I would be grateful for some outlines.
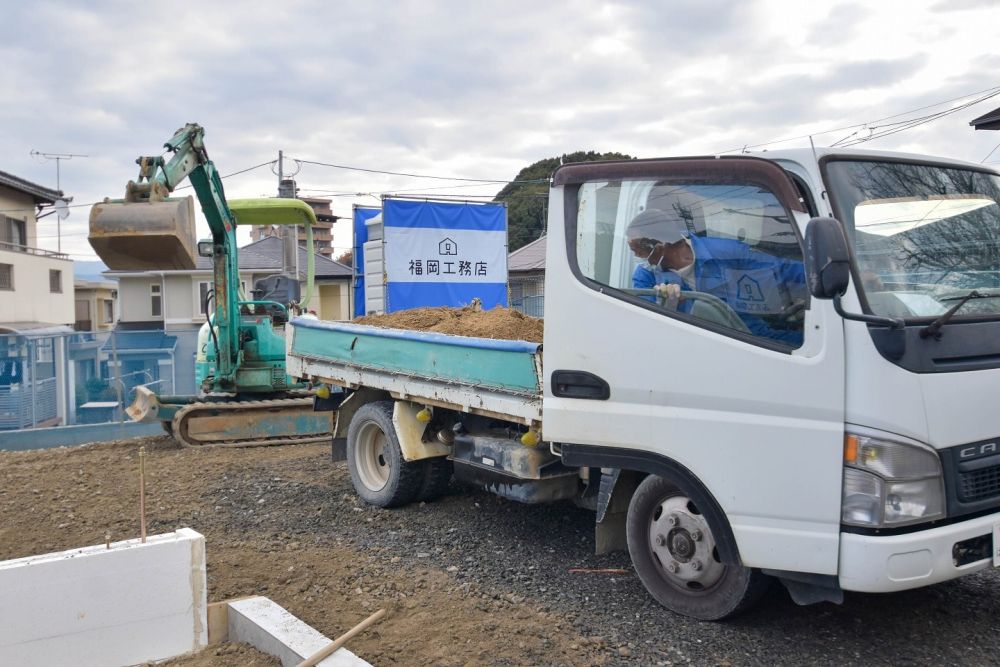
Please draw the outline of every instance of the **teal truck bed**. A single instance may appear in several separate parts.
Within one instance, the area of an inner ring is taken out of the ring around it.
[[[351,389],[367,388],[386,391],[397,399],[494,417],[535,427],[541,424],[542,389],[541,376],[541,345],[537,343],[479,338],[324,321],[308,318],[297,318],[291,321],[292,334],[286,337],[288,374]]]

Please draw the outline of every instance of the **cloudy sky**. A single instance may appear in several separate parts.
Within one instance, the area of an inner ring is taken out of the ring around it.
[[[87,155],[61,162],[61,188],[74,199],[71,217],[62,223],[62,247],[77,259],[94,259],[85,237],[89,204],[107,196],[120,197],[137,172],[135,156],[160,153],[163,142],[187,121],[203,125],[209,154],[223,175],[273,161],[283,149],[303,195],[331,197],[335,214],[350,216],[353,203],[373,205],[382,192],[491,196],[502,186],[379,174],[293,162],[299,160],[421,175],[506,180],[535,160],[578,150],[618,151],[641,157],[728,152],[791,137],[773,148],[807,145],[811,133],[818,146],[879,132],[884,124],[944,111],[1000,90],[1000,2],[989,0],[882,0],[878,2],[804,2],[800,0],[664,0],[660,2],[347,2],[333,1],[140,3],[108,0],[16,3],[4,0],[0,67],[0,169],[54,189],[57,165],[30,152]],[[967,122],[1000,105],[1000,95],[928,123],[871,141],[872,148],[932,153],[980,162],[1000,143],[1000,132],[974,132]],[[273,196],[278,182],[270,164],[225,179],[227,196]],[[39,246],[56,249],[55,216],[41,220]],[[336,244],[350,246],[347,225]],[[1000,149],[985,161],[1000,162]]]

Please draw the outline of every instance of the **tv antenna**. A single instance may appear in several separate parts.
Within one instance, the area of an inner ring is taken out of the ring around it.
[[[79,154],[57,153],[49,153],[32,150],[29,154],[33,157],[40,158],[46,160],[55,160],[56,164],[57,180],[57,189],[62,196],[61,185],[61,161],[76,158],[88,158],[88,155]],[[61,199],[56,203],[57,223],[57,252],[61,252],[61,220],[69,216],[68,203],[70,199]]]

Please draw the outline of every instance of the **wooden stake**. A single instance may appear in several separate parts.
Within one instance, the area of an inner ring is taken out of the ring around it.
[[[307,658],[298,664],[297,667],[313,667],[340,648],[350,639],[364,630],[385,616],[386,612],[384,608],[377,611],[342,635],[325,647]]]
[[[146,453],[145,452],[145,447],[140,447],[139,451],[140,477],[140,531],[141,543],[146,543],[146,523],[145,500],[145,475],[144,466]]]

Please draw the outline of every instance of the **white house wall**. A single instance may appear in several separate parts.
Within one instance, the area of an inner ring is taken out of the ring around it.
[[[0,210],[8,217],[24,220],[26,224],[25,244],[30,247],[37,247],[37,223],[33,197],[27,194],[15,191],[5,187],[0,187]]]

